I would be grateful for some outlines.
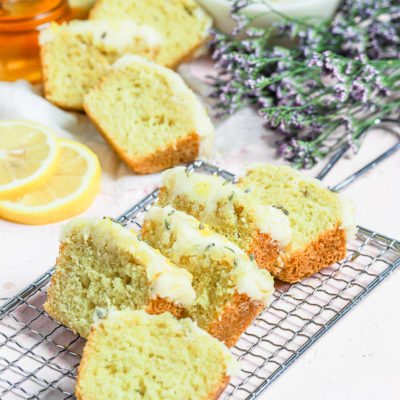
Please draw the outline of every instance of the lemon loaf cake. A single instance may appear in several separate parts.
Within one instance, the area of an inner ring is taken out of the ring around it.
[[[164,44],[157,55],[156,60],[160,64],[170,68],[173,68],[183,61],[186,61],[194,57],[197,49],[204,43],[208,35],[208,31],[212,24],[212,20],[198,4],[193,0],[145,0],[98,0],[90,14],[90,19],[129,18],[139,24],[143,24],[151,26],[158,30],[165,40]]]
[[[239,186],[245,190],[250,190],[250,195],[265,205],[273,206],[284,210],[290,220],[293,234],[290,247],[283,256],[284,262],[284,268],[275,276],[281,280],[291,282],[296,282],[344,258],[346,253],[346,240],[353,238],[356,231],[353,206],[350,200],[325,188],[319,180],[304,176],[289,166],[276,166],[268,164],[259,163],[248,166],[247,174],[240,179]]]
[[[280,210],[270,206],[263,206],[256,201],[245,191],[218,176],[213,176],[197,173],[187,173],[184,167],[175,167],[164,172],[162,185],[159,196],[159,204],[163,206],[170,205],[195,217],[204,223],[209,225],[211,229],[225,236],[248,254],[254,256],[259,268],[265,268],[275,275],[283,266],[281,255],[290,243],[291,239],[291,229],[288,217]]]
[[[239,365],[224,345],[201,329],[189,319],[178,320],[169,313],[158,315],[149,315],[142,311],[126,311],[114,311],[94,325],[84,349],[81,363],[79,367],[75,392],[78,400],[127,400],[216,400],[229,382],[230,378],[239,372]]]
[[[196,321],[200,327],[230,347],[236,343],[239,337],[264,308],[269,305],[274,290],[273,279],[268,271],[258,268],[255,262],[242,250],[222,236],[210,230],[207,226],[188,214],[175,210],[170,206],[163,208],[154,205],[146,215],[141,235],[152,246],[160,250],[163,255],[167,257],[178,266],[184,268],[193,275],[193,287],[196,293],[196,298],[189,312],[189,317]]]
[[[88,115],[109,143],[134,172],[143,174],[159,171],[180,163],[192,161],[198,157],[207,157],[211,154],[213,145],[213,126],[205,110],[192,91],[188,88],[179,75],[171,70],[138,56],[128,55],[116,61],[112,71],[107,75],[85,96],[84,107]]]
[[[161,37],[155,29],[149,26],[137,25],[131,20],[123,20],[95,21],[74,21],[62,24],[52,23],[49,28],[42,31],[39,36],[45,98],[59,106],[67,109],[82,110],[83,95],[96,84],[101,76],[107,72],[115,61],[125,54],[130,53],[138,54],[153,59],[162,40]]]
[[[142,241],[138,240],[137,236],[119,224],[107,219],[76,218],[62,228],[60,252],[48,292],[48,298],[43,307],[53,318],[74,330],[83,337],[87,337],[95,315],[104,313],[104,310],[143,309],[153,314],[169,311],[178,317],[184,317],[194,301],[195,293],[191,284],[192,277],[186,270],[176,267],[166,258]]]

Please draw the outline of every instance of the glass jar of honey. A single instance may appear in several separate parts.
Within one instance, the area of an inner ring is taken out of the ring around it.
[[[70,20],[70,12],[67,0],[0,0],[0,80],[14,81],[18,79],[26,79],[34,83],[40,81],[41,75],[39,53],[38,36],[40,31],[48,26],[51,21],[63,22]]]

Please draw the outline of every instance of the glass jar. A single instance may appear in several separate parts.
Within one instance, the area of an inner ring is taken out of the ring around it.
[[[13,81],[19,79],[26,79],[34,83],[40,81],[41,75],[39,53],[38,36],[40,31],[48,26],[51,21],[61,22],[70,20],[70,10],[67,0],[2,0],[0,3],[0,80]]]

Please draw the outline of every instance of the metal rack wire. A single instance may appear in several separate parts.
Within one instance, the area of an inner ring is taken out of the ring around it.
[[[376,286],[400,265],[400,242],[360,227],[356,239],[351,242],[344,260],[296,284],[277,283],[274,300],[269,308],[260,315],[243,335],[232,351],[242,362],[242,370],[231,382],[220,399],[254,399],[263,391],[333,325]],[[46,296],[46,288],[55,269],[51,269],[0,308],[0,399],[5,400],[22,398],[37,399],[73,399],[76,374],[85,341],[46,314],[43,307]],[[123,224],[138,229],[145,213],[157,199],[158,191],[155,191],[129,210],[117,220]],[[202,162],[196,162],[188,168],[200,172],[215,173],[229,180],[235,180],[232,174]]]

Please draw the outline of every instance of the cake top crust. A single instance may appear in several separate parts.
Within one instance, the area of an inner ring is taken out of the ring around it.
[[[200,258],[207,254],[214,259],[224,260],[232,265],[232,269],[230,273],[235,289],[239,294],[244,293],[248,295],[251,299],[259,301],[266,305],[270,304],[274,290],[274,282],[272,277],[267,270],[258,268],[253,256],[251,259],[244,251],[221,235],[210,230],[208,226],[199,222],[197,219],[181,211],[177,211],[170,206],[162,208],[155,205],[149,211],[146,216],[146,220],[153,220],[158,223],[161,221],[164,225],[163,241],[169,242],[172,234],[174,238],[174,242],[172,246],[171,251],[179,258],[188,254],[196,256]]]
[[[162,37],[153,27],[145,25],[137,25],[134,21],[123,19],[112,19],[108,20],[76,20],[59,25],[53,22],[50,27],[40,32],[39,38],[39,42],[41,46],[47,45],[55,40],[59,34],[68,35],[88,35],[92,36],[94,44],[101,44],[110,46],[121,52],[132,46],[133,42],[138,39],[145,40],[150,47],[155,48],[159,47],[163,41]]]
[[[207,175],[198,173],[186,172],[185,167],[175,167],[164,172],[162,185],[167,188],[169,197],[174,198],[184,195],[190,197],[194,202],[199,203],[204,207],[204,212],[211,220],[215,214],[219,205],[225,202],[230,202],[234,205],[237,204],[244,205],[254,213],[254,223],[259,232],[269,234],[283,249],[290,243],[292,235],[291,227],[288,218],[282,211],[271,206],[265,206],[253,200],[251,196],[239,187],[231,183],[216,175]]]

